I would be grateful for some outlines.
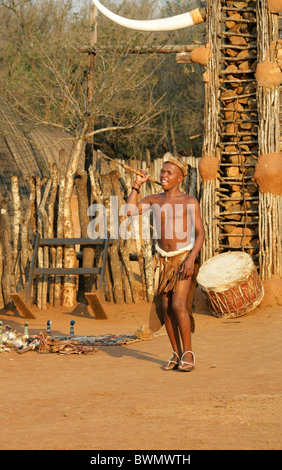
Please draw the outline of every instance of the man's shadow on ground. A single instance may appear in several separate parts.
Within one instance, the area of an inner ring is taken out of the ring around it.
[[[107,354],[113,358],[130,357],[135,359],[149,362],[156,363],[160,365],[163,365],[164,361],[160,360],[161,359],[156,358],[156,356],[148,352],[146,352],[130,348],[128,345],[122,345],[108,346],[104,345],[106,346],[99,346],[99,349]]]

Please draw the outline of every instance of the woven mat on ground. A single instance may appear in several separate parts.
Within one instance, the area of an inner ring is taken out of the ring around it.
[[[127,335],[125,334],[117,335],[107,334],[109,335],[93,336],[81,336],[65,337],[53,336],[54,339],[66,340],[70,339],[77,342],[78,344],[96,346],[120,345],[132,343],[141,340],[134,334]]]

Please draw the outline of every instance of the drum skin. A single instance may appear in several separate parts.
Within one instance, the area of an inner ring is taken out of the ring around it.
[[[264,295],[263,285],[259,277],[255,266],[252,259],[248,254],[240,252],[228,252],[217,255],[209,260],[201,266],[197,280],[206,299],[212,314],[217,317],[232,318],[239,317],[256,308],[261,301]]]

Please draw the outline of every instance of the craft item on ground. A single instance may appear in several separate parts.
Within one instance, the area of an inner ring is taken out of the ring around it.
[[[74,335],[74,328],[75,320],[71,320],[70,325],[70,336],[73,337]]]
[[[139,341],[139,340],[135,334],[131,334],[127,335],[126,334],[114,335],[109,334],[109,335],[96,336],[92,337],[90,336],[80,337],[80,341],[84,344],[93,344],[98,346],[117,345],[129,344],[134,342]]]
[[[80,344],[85,345],[101,346],[118,345],[129,344],[133,342],[140,341],[135,334],[128,334],[130,335],[122,334],[118,335],[106,334],[107,335],[93,336],[76,336],[72,337],[72,341],[76,341]],[[54,336],[54,340],[65,341],[70,340],[70,337],[66,336]]]
[[[8,339],[9,329],[7,327],[8,325],[5,326],[5,330],[1,335],[1,342],[5,344],[6,343]]]
[[[51,325],[52,321],[48,320],[47,323],[47,334],[51,336]]]
[[[43,332],[40,332],[40,334],[39,353],[48,353],[49,351],[48,338],[46,334],[45,336]]]
[[[28,322],[25,322],[24,325],[24,334],[28,339]]]
[[[34,336],[28,338],[26,344],[23,345],[19,347],[15,347],[16,351],[21,354],[22,353],[32,350],[34,350],[39,347],[40,343],[40,336]]]
[[[9,350],[13,348],[17,350],[19,348],[21,348],[27,346],[27,337],[25,334],[17,333],[16,330],[12,331],[10,326],[6,324],[6,329],[5,333],[2,334],[0,339],[1,341],[1,352]]]
[[[136,333],[137,338],[138,338],[142,340],[149,340],[153,338],[153,333],[151,329],[146,325],[142,325],[137,328]]]
[[[76,321],[72,320],[70,323],[70,335],[66,336],[51,336],[50,334],[41,332],[39,334],[30,336],[12,331],[9,325],[6,325],[6,333],[2,334],[2,340],[0,352],[7,351],[13,348],[20,354],[30,351],[36,350],[40,353],[56,353],[69,355],[72,354],[92,354],[98,351],[97,347],[102,346],[113,346],[130,344],[135,342],[152,338],[160,335],[148,331],[148,327],[141,326],[134,334],[110,334],[95,336],[74,336],[73,327]],[[47,325],[48,332],[51,333],[51,321],[48,320]],[[147,334],[140,334],[140,332],[144,333],[145,329]],[[25,323],[25,334],[27,326]]]
[[[0,344],[0,353],[5,352],[10,352],[10,348],[7,348],[4,344]]]
[[[93,354],[99,351],[98,350],[98,349],[92,346],[88,346],[81,344],[80,345],[78,341],[70,340],[65,340],[63,341],[52,338],[49,342],[47,337],[47,344],[49,348],[49,352],[52,353],[56,353],[68,355],[73,354]]]
[[[11,347],[15,338],[16,338],[16,333],[13,331],[12,331],[10,326],[9,325],[5,325],[5,333],[2,334],[2,343],[4,343],[7,347]]]
[[[16,337],[12,344],[11,342],[11,347],[13,347],[17,350],[18,348],[25,347],[28,343],[28,336],[24,335],[23,335],[19,333]]]

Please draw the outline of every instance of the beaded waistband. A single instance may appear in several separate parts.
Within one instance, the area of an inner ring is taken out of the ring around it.
[[[155,247],[157,252],[162,256],[165,257],[172,257],[180,254],[186,251],[190,251],[193,248],[194,244],[194,239],[192,239],[191,243],[188,245],[176,251],[170,251],[168,252],[160,248],[157,241]]]

